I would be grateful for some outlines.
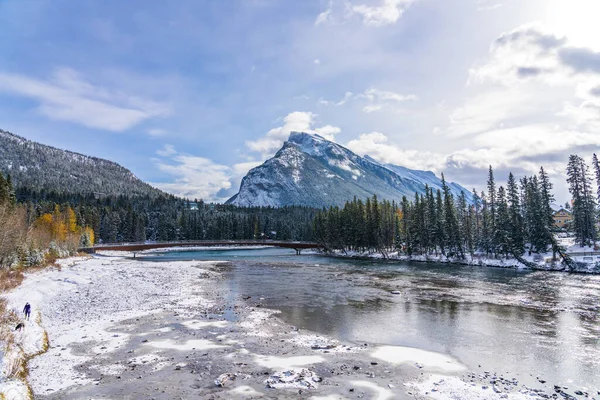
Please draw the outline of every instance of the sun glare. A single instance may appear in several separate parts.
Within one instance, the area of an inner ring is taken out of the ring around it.
[[[600,0],[548,0],[546,11],[546,24],[551,31],[559,35],[567,36],[571,43],[575,45],[600,49],[600,24],[597,19],[600,14]]]

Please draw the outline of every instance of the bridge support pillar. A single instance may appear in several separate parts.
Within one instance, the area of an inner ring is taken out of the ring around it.
[[[301,249],[295,248],[294,250],[296,251],[296,255],[301,255]]]

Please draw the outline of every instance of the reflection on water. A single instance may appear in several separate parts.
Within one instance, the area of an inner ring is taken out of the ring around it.
[[[223,284],[233,300],[245,295],[264,299],[264,305],[282,310],[282,319],[294,325],[348,341],[410,346],[451,354],[474,370],[484,369],[517,376],[522,381],[533,383],[538,375],[549,382],[600,391],[600,276],[570,275],[561,273],[529,272],[504,269],[393,262],[373,262],[325,258],[317,255],[295,256],[293,250],[264,249],[197,252],[173,252],[155,257],[159,259],[216,259],[233,261]],[[391,290],[401,290],[401,295],[390,295]]]

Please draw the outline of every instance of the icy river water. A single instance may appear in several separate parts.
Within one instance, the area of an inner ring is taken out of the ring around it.
[[[226,278],[221,284],[229,289],[232,297],[247,296],[262,299],[265,307],[279,309],[283,320],[297,327],[328,335],[340,340],[362,343],[410,346],[451,355],[476,372],[491,371],[534,385],[541,380],[575,389],[600,390],[600,276],[574,275],[561,273],[520,271],[508,269],[417,263],[349,260],[312,255],[296,256],[294,252],[283,249],[179,251],[152,255],[144,258],[164,261],[177,260],[224,260],[229,262],[224,271]]]

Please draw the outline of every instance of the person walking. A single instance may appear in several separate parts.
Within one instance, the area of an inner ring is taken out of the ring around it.
[[[25,319],[28,320],[29,320],[31,312],[31,305],[27,302],[23,310],[23,312],[25,315]]]

